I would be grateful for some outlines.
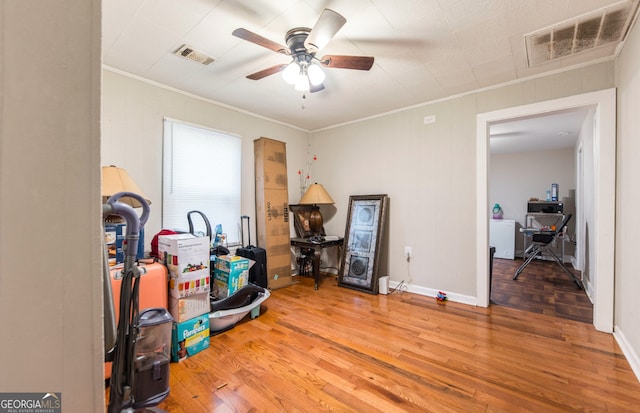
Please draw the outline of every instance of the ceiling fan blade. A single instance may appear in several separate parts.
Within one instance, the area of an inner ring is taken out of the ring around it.
[[[360,56],[336,55],[324,55],[320,61],[324,66],[331,68],[339,68],[361,70],[370,70],[374,62],[374,57]]]
[[[289,64],[279,64],[262,70],[251,74],[246,76],[246,78],[253,80],[258,80],[276,73],[280,72],[285,69],[288,65]]]
[[[341,15],[334,11],[329,9],[325,9],[312,29],[305,41],[304,46],[311,52],[316,52],[324,47],[346,22],[346,19]]]
[[[239,38],[253,43],[271,50],[279,53],[288,54],[288,50],[286,47],[275,42],[243,28],[238,28],[232,32],[233,35]]]
[[[310,93],[313,93],[321,91],[325,89],[324,84],[320,83],[322,84],[316,85],[318,86],[310,85]]]

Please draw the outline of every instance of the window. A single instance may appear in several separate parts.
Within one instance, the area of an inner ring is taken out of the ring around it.
[[[162,227],[167,229],[188,231],[187,212],[194,210],[202,211],[209,219],[214,235],[216,225],[221,224],[224,233],[228,233],[227,243],[232,244],[238,242],[238,224],[240,219],[241,155],[241,141],[239,137],[197,126],[164,119],[163,160]],[[193,215],[194,231],[205,232],[205,226],[199,216]]]

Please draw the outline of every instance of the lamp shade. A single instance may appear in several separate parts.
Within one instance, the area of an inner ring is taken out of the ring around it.
[[[326,76],[322,69],[316,64],[310,64],[307,70],[309,81],[311,85],[316,86],[322,84],[326,77]]]
[[[309,187],[300,201],[299,204],[310,205],[332,204],[336,203],[334,201],[325,189],[321,184],[315,183]]]
[[[298,77],[294,86],[295,90],[305,92],[310,90],[310,85],[308,76],[304,74],[300,74]]]
[[[288,83],[292,85],[295,85],[301,70],[300,71],[300,66],[294,61],[288,65],[282,73],[282,76],[284,80]]]
[[[122,192],[131,192],[139,195],[146,200],[149,205],[151,202],[124,169],[111,165],[113,166],[102,166],[102,202],[105,203],[108,198],[117,193]],[[135,208],[142,206],[139,201],[134,198],[128,197],[123,197],[118,200]]]

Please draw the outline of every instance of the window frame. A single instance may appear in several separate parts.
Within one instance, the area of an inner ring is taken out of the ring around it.
[[[238,221],[241,214],[241,202],[242,140],[239,135],[171,118],[164,117],[163,122],[161,171],[162,177],[162,208],[161,218],[162,228],[178,231],[188,231],[189,226],[187,216],[188,211],[197,210],[203,212],[210,222],[213,235],[217,224],[222,224],[222,230],[226,235],[225,244],[239,244]],[[203,220],[196,218],[193,223],[194,232],[205,234],[205,225]],[[193,184],[179,194],[175,193],[176,186],[182,183]],[[177,140],[189,138],[190,142],[180,148],[176,148]],[[212,179],[194,180],[189,174],[198,176],[202,173]],[[201,145],[203,141],[210,138],[217,139],[217,142]],[[176,176],[176,168],[186,175]],[[187,153],[195,158],[193,162],[187,158]],[[199,147],[197,151],[191,150],[190,145]],[[193,131],[193,135],[184,135],[189,131]],[[184,167],[197,167],[188,171]],[[187,198],[190,204],[184,207]],[[199,197],[202,192],[207,194]],[[220,193],[224,194],[219,198]]]

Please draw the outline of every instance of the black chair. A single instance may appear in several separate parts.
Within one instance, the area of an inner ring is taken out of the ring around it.
[[[535,258],[544,254],[551,256],[560,267],[568,274],[570,278],[579,288],[583,288],[581,283],[571,271],[567,268],[559,257],[553,250],[554,241],[559,239],[564,236],[564,229],[572,217],[572,214],[568,214],[557,228],[553,231],[546,231],[532,234],[532,243],[525,251],[523,255],[525,260],[521,266],[516,271],[513,279],[516,280],[521,273]]]

